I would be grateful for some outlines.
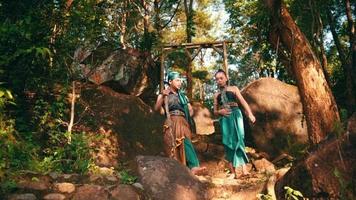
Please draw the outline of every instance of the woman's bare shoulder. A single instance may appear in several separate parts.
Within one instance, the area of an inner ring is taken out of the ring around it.
[[[221,93],[219,92],[215,92],[214,94],[214,98],[215,98]]]
[[[227,89],[227,91],[230,91],[235,92],[239,90],[238,87],[234,86],[228,86]]]

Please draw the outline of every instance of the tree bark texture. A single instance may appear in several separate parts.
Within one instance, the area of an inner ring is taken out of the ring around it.
[[[186,18],[186,29],[187,43],[191,43],[192,42],[193,32],[192,33],[193,27],[192,21],[193,19],[193,0],[184,0],[184,6]],[[187,72],[186,70],[187,80],[187,95],[189,99],[192,99],[193,95],[193,82],[192,73],[193,67],[192,58],[189,56],[187,56],[188,61]],[[188,55],[192,54],[191,53],[190,51]]]
[[[304,114],[306,115],[309,139],[311,144],[316,144],[325,138],[327,134],[331,132],[335,123],[339,121],[338,109],[330,89],[327,83],[320,63],[317,57],[312,50],[311,46],[306,38],[294,21],[284,4],[279,0],[265,0],[265,4],[272,13],[271,21],[273,29],[276,29],[283,46],[290,51],[292,71],[294,75],[302,101]]]

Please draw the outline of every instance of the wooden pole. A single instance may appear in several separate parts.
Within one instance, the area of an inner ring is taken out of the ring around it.
[[[207,42],[191,43],[169,44],[165,44],[162,46],[161,53],[162,51],[161,58],[161,74],[160,91],[162,91],[164,86],[163,82],[164,76],[164,52],[170,51],[174,51],[176,49],[180,48],[184,48],[186,54],[189,60],[189,64],[187,67],[187,77],[188,83],[187,92],[188,98],[192,98],[192,80],[191,82],[192,76],[191,72],[192,70],[192,62],[201,50],[207,48],[211,48],[220,54],[223,58],[223,69],[226,73],[228,77],[228,70],[227,49],[226,44],[229,43],[233,43],[233,41],[216,41],[214,42]],[[197,51],[194,55],[194,50],[198,50]],[[218,49],[220,48],[224,48],[222,50]]]
[[[161,52],[160,61],[160,92],[162,92],[164,88],[164,51],[162,48]]]
[[[219,49],[217,49],[219,48],[213,45],[212,48],[214,50],[222,56],[223,56],[223,52]]]
[[[228,66],[227,55],[226,48],[226,44],[227,43],[223,42],[223,69],[226,73],[227,77],[229,75],[228,70]]]
[[[216,47],[224,45],[222,44],[225,43],[235,43],[232,41],[216,41],[214,42],[203,42],[191,43],[187,43],[171,44],[166,44],[162,47],[167,48],[173,48],[184,47],[188,48],[188,49],[192,47],[197,48],[200,46],[207,48],[211,48],[212,45],[216,46]]]

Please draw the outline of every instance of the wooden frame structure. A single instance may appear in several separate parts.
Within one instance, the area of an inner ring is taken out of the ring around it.
[[[190,64],[201,51],[202,49],[207,48],[211,48],[221,55],[223,58],[223,69],[227,74],[228,76],[228,68],[227,51],[227,47],[226,47],[228,43],[233,43],[233,41],[216,41],[214,42],[204,42],[192,43],[170,44],[166,44],[162,46],[161,52],[160,63],[161,61],[160,78],[160,91],[162,91],[164,87],[164,82],[163,84],[164,76],[164,63],[166,52],[172,51],[176,49],[183,48],[184,48],[185,52],[189,59]],[[188,73],[191,73],[191,68],[188,68]]]

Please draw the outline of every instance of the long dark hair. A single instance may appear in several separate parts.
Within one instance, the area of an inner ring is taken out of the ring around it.
[[[226,72],[222,69],[218,69],[215,73],[214,77],[217,77],[215,76],[219,73],[225,74],[224,75],[227,79],[226,85],[229,85],[229,80]]]

